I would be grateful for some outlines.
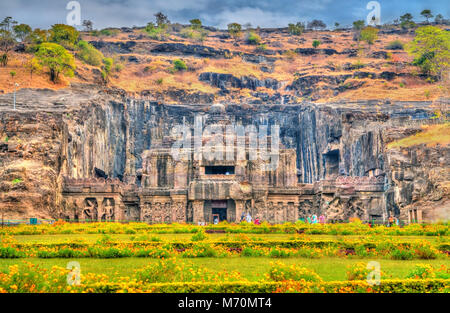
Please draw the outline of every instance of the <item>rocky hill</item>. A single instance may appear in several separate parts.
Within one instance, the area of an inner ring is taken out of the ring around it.
[[[362,41],[355,41],[354,30],[308,31],[299,36],[291,35],[287,29],[261,29],[243,33],[239,39],[231,38],[227,31],[205,28],[205,38],[198,39],[186,32],[187,26],[174,27],[162,38],[153,39],[143,28],[124,28],[111,31],[106,36],[99,33],[85,32],[81,34],[82,39],[90,43],[106,56],[114,59],[118,70],[113,73],[108,87],[120,89],[129,94],[167,103],[210,103],[224,101],[238,103],[298,103],[304,101],[323,102],[349,99],[434,100],[445,96],[449,90],[448,83],[437,83],[428,77],[421,75],[417,67],[411,65],[412,58],[402,47],[414,38],[414,30],[404,30],[394,26],[384,28],[379,31],[378,38],[371,47]],[[20,83],[21,88],[45,88],[58,89],[74,83],[99,84],[101,80],[100,69],[76,60],[77,69],[74,78],[62,78],[58,84],[50,83],[45,73],[35,73],[31,75],[23,65],[32,57],[18,45],[8,66],[0,69],[0,93],[12,92],[15,81]],[[174,65],[179,59],[186,65],[186,69],[174,71]],[[260,38],[257,44],[248,40],[249,33],[256,33]],[[9,74],[12,70],[18,73],[12,80]],[[316,40],[321,44],[316,48],[311,44]]]

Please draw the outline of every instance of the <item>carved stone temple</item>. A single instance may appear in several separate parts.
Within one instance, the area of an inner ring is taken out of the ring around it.
[[[326,214],[328,219],[337,221],[353,216],[366,220],[373,219],[381,220],[386,217],[385,176],[378,170],[369,171],[366,176],[349,176],[339,172],[339,144],[329,145],[323,156],[323,179],[308,183],[301,180],[303,175],[299,169],[297,149],[285,145],[277,133],[271,133],[271,128],[261,136],[256,127],[247,127],[231,119],[222,105],[213,105],[201,120],[209,129],[199,134],[195,134],[195,118],[188,124],[184,118],[182,124],[190,135],[181,140],[186,145],[177,150],[173,148],[180,136],[176,134],[155,129],[159,133],[152,137],[151,145],[141,153],[142,166],[132,176],[110,179],[97,168],[97,178],[64,178],[62,195],[66,206],[63,217],[78,220],[121,221],[143,221],[152,223],[188,222],[197,223],[211,223],[216,218],[221,221],[240,222],[243,215],[249,213],[254,218],[273,223],[294,222],[311,214]],[[232,130],[241,129],[240,133]]]

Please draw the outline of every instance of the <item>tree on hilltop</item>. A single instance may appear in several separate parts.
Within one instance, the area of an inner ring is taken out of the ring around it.
[[[230,35],[230,36],[236,40],[240,37],[241,37],[242,33],[242,28],[241,24],[235,23],[232,23],[228,24],[228,31]]]
[[[432,15],[431,10],[427,9],[423,10],[420,14],[424,17],[426,18],[427,22],[428,23],[429,23],[429,19],[433,17],[433,13]]]
[[[43,43],[39,46],[35,56],[36,60],[39,65],[49,70],[50,79],[54,84],[58,81],[60,74],[70,77],[74,76],[74,71],[76,68],[73,55],[67,51],[64,47],[58,44],[54,43]]]
[[[324,29],[326,28],[326,24],[323,21],[315,19],[314,20],[308,23],[307,26],[310,29],[316,30],[317,29]]]
[[[448,75],[450,66],[450,36],[447,31],[434,26],[424,26],[417,29],[415,38],[407,47],[408,52],[415,57],[413,64],[420,67],[422,71],[427,74],[437,75],[441,79],[447,75]]]

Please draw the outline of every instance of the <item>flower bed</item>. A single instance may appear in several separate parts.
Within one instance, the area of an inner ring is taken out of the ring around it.
[[[357,240],[318,240],[293,238],[292,240],[250,240],[246,238],[240,241],[232,240],[215,240],[205,239],[197,241],[159,241],[155,239],[148,241],[126,241],[122,242],[114,241],[106,236],[95,243],[80,242],[34,243],[16,243],[12,237],[3,237],[0,246],[0,258],[23,258],[28,257],[51,258],[103,258],[144,257],[157,258],[175,256],[180,256],[185,258],[206,257],[230,257],[234,256],[249,257],[268,257],[277,258],[296,257],[315,258],[328,257],[387,258],[399,260],[449,258],[447,253],[449,244],[445,242],[432,243],[425,240],[406,242],[398,240],[369,237],[361,238]]]
[[[196,233],[202,228],[209,233],[235,233],[258,234],[293,234],[297,233],[312,234],[341,235],[392,235],[399,236],[403,235],[414,236],[439,236],[450,235],[450,230],[449,223],[429,224],[413,224],[402,227],[394,226],[390,227],[380,226],[369,227],[369,225],[358,222],[335,224],[306,224],[301,222],[280,224],[272,225],[264,222],[259,225],[251,224],[244,222],[240,224],[230,224],[223,222],[217,225],[199,226],[188,224],[155,224],[151,225],[144,223],[111,223],[107,222],[103,223],[73,223],[57,222],[52,225],[45,224],[41,225],[22,225],[11,227],[7,227],[0,229],[0,234],[21,235],[64,234],[128,234],[151,233],[155,234]]]
[[[213,271],[204,268],[189,266],[176,259],[167,259],[135,271],[133,277],[121,277],[111,278],[103,274],[91,274],[81,275],[79,284],[67,285],[68,280],[76,281],[76,274],[66,269],[54,266],[49,270],[41,268],[37,265],[26,263],[20,266],[16,265],[10,266],[7,271],[0,272],[0,293],[61,292],[117,293],[130,292],[169,293],[202,293],[206,292],[221,293],[276,293],[297,292],[348,293],[446,293],[450,292],[450,280],[438,278],[418,278],[381,280],[379,285],[369,285],[365,280],[339,281],[324,281],[316,274],[310,270],[296,266],[288,266],[281,263],[273,264],[265,279],[255,282],[248,281],[235,272],[230,273]]]

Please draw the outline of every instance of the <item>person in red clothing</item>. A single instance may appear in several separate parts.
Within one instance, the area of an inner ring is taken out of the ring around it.
[[[256,226],[257,225],[260,225],[260,221],[258,217],[257,217],[254,222]]]

